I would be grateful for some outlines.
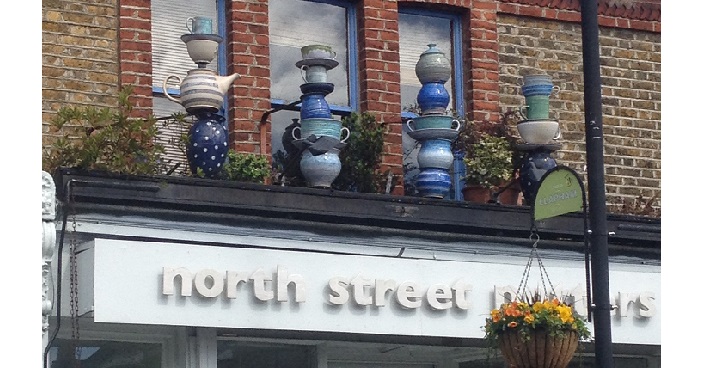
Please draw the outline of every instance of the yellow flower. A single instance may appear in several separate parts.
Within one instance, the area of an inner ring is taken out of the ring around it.
[[[532,315],[527,315],[524,317],[524,321],[527,323],[532,323],[535,319],[536,318]]]
[[[492,320],[493,322],[497,322],[500,320],[501,316],[501,314],[499,310],[495,309],[491,311]]]
[[[559,306],[558,309],[559,314],[560,318],[563,323],[572,323],[574,320],[571,307],[567,306]]]
[[[533,304],[533,309],[536,313],[539,312],[544,309],[544,305],[540,302],[538,301]]]

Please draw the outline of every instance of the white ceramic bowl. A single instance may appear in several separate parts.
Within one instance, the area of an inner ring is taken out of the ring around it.
[[[190,40],[186,42],[187,51],[192,60],[196,63],[210,63],[216,58],[218,49],[218,42],[213,40],[205,39],[199,39],[195,40]]]
[[[522,139],[529,144],[547,144],[562,137],[559,127],[559,122],[554,120],[526,120],[517,124],[518,131]]]

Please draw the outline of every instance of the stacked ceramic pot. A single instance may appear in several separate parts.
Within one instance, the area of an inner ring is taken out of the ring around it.
[[[459,121],[446,113],[450,98],[449,94],[444,85],[450,78],[452,69],[449,60],[441,50],[434,44],[429,44],[427,50],[421,54],[415,68],[415,73],[422,85],[417,97],[418,105],[421,111],[419,116],[407,121],[408,135],[419,142],[418,163],[419,173],[416,179],[416,188],[420,196],[432,198],[443,198],[449,193],[451,185],[451,178],[449,171],[455,159],[450,144],[457,137],[460,126]]]
[[[334,85],[326,80],[328,71],[338,66],[339,62],[335,60],[336,54],[329,46],[321,45],[309,45],[301,48],[302,59],[295,64],[301,72],[304,83],[300,86],[301,92],[300,126],[293,129],[292,134],[294,139],[303,142],[303,148],[300,165],[301,172],[309,187],[329,188],[340,172],[341,166],[339,155],[340,150],[349,136],[349,129],[342,127],[341,121],[333,118],[328,104],[325,97],[334,91]]]
[[[194,175],[198,175],[198,168],[205,177],[214,177],[219,174],[225,161],[228,149],[228,135],[223,116],[219,113],[224,101],[224,97],[233,81],[239,77],[238,73],[228,76],[220,76],[206,67],[217,55],[218,46],[223,41],[220,36],[212,33],[212,27],[209,19],[200,17],[194,17],[187,20],[195,25],[188,28],[192,33],[182,35],[181,40],[185,42],[189,56],[197,64],[198,68],[189,70],[184,80],[174,75],[168,76],[163,83],[163,91],[167,98],[181,104],[189,115],[193,116],[197,120],[189,130],[186,154],[191,171]],[[173,79],[180,83],[179,99],[168,93],[168,82]]]
[[[550,76],[542,74],[524,75],[523,80],[522,91],[526,104],[520,107],[520,114],[524,117],[517,125],[520,136],[525,143],[517,145],[518,149],[525,151],[520,169],[520,181],[525,200],[529,203],[533,202],[542,177],[548,170],[558,166],[551,154],[561,147],[556,141],[561,137],[561,133],[558,121],[550,119],[549,108],[549,97],[559,89],[553,84]]]

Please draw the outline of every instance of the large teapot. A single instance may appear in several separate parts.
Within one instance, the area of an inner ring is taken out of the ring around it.
[[[214,71],[207,69],[194,69],[187,72],[187,77],[181,81],[179,77],[171,75],[166,78],[163,84],[163,92],[168,99],[180,103],[190,113],[200,111],[213,113],[218,111],[223,104],[224,96],[229,89],[231,83],[241,75],[237,73],[227,76],[218,76]],[[168,94],[167,86],[169,79],[176,79],[180,84],[180,98],[178,99]]]

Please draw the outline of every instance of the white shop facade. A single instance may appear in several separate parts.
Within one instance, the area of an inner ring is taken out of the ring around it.
[[[504,367],[501,359],[486,354],[483,326],[490,310],[515,293],[528,260],[527,248],[482,241],[472,242],[471,252],[460,243],[354,229],[350,237],[337,225],[333,231],[268,226],[258,227],[256,223],[208,225],[189,217],[181,218],[95,205],[78,208],[65,224],[57,220],[58,238],[65,229],[62,259],[61,318],[56,319],[56,308],[48,315],[50,341],[48,367],[71,367],[70,361],[78,357],[82,367],[228,368],[233,367],[279,368],[284,367],[432,367],[445,368]],[[611,256],[610,273],[613,348],[617,367],[660,367],[660,264],[635,257]],[[579,252],[551,249],[542,251],[544,264],[557,294],[574,296],[579,313],[587,315],[584,259]],[[593,345],[589,342],[570,366],[593,367]],[[536,268],[528,285],[543,287]],[[56,338],[51,335],[60,323]],[[56,253],[52,265],[59,264]]]

